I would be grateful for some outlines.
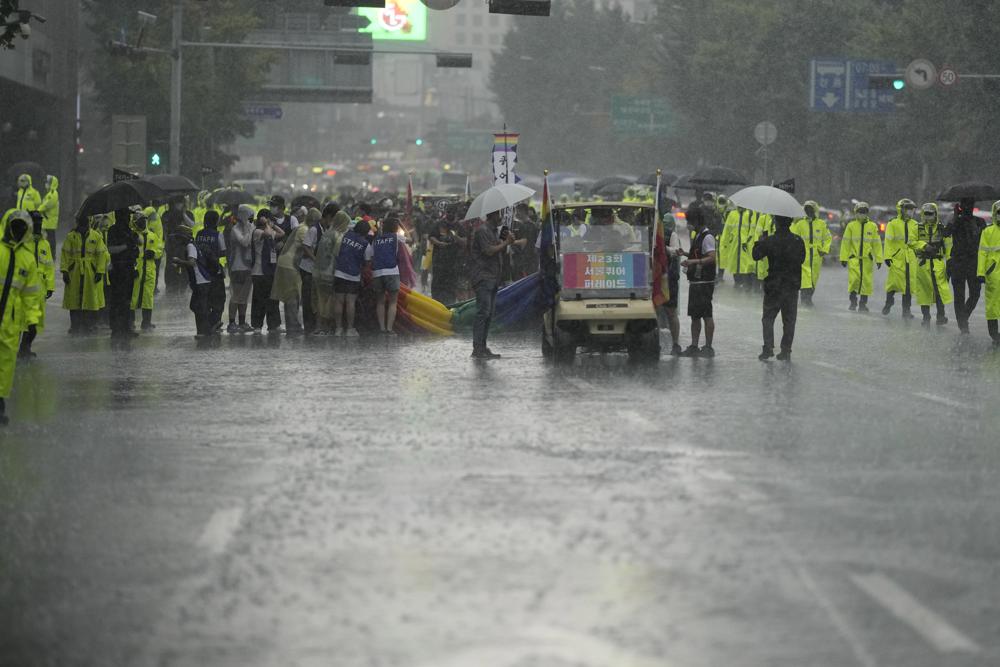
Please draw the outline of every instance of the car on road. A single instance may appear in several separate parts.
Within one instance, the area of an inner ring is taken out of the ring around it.
[[[542,355],[558,362],[571,362],[579,349],[602,352],[625,350],[633,360],[658,360],[660,355],[659,329],[652,299],[652,265],[655,211],[653,204],[616,202],[584,202],[558,205],[554,209],[556,255],[560,290],[553,306],[543,316]]]

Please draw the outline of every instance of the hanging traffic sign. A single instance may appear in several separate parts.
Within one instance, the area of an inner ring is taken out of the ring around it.
[[[767,146],[773,144],[777,138],[777,128],[771,121],[764,121],[757,124],[754,131],[754,135],[757,142],[763,146]]]
[[[938,79],[938,71],[935,65],[927,59],[916,59],[909,64],[905,71],[905,79],[908,84],[919,90],[925,90],[933,87]]]
[[[944,87],[951,87],[958,83],[959,77],[954,68],[948,66],[944,66],[941,71],[938,78],[940,84]]]

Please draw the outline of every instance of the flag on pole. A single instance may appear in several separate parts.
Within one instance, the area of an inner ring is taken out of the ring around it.
[[[502,183],[512,184],[517,182],[516,170],[517,166],[517,151],[520,134],[516,133],[504,132],[494,134],[494,142],[492,154],[494,185]]]
[[[554,215],[547,177],[548,173],[546,169],[544,176],[540,219],[542,224],[537,243],[541,279],[540,304],[543,309],[551,308],[554,303],[560,288],[558,260],[556,254],[556,245]]]
[[[408,180],[406,198],[406,207],[405,211],[406,215],[406,220],[405,225],[408,231],[413,229],[413,197],[412,174],[408,176]]]
[[[661,171],[657,169],[656,190],[654,209],[654,225],[655,235],[653,245],[653,300],[654,306],[660,306],[668,302],[670,298],[668,275],[669,258],[666,251],[665,231],[660,214],[660,194],[662,176]]]

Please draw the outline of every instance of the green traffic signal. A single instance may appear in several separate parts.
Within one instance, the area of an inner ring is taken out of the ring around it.
[[[892,83],[894,89],[898,91],[905,89],[905,81],[902,79],[894,79]]]
[[[160,166],[161,162],[160,154],[156,153],[153,153],[150,158],[150,164],[153,166]]]
[[[377,137],[371,137],[370,142],[371,145],[376,145],[378,142]]]
[[[415,145],[418,146],[422,146],[424,142],[422,138],[417,138],[415,141]]]

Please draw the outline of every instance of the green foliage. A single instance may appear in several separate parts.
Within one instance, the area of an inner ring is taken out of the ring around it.
[[[198,181],[203,166],[219,171],[234,160],[219,148],[241,136],[253,136],[254,124],[243,117],[242,104],[264,83],[271,56],[248,50],[196,48],[184,49],[182,115],[182,169],[184,174]],[[112,56],[106,49],[100,49],[89,68],[99,103],[106,113],[146,114],[150,148],[164,155],[168,152],[171,60],[168,55],[151,53],[138,57]],[[268,4],[265,0],[217,0],[210,3],[185,3],[183,35],[188,41],[242,42],[250,31],[258,27],[260,14]],[[134,0],[84,0],[89,25],[100,45],[114,38],[134,44],[139,28]],[[163,49],[170,49],[172,0],[147,0],[141,9],[157,16],[158,20],[144,31],[142,46]]]
[[[657,166],[684,169],[703,163],[723,163],[763,178],[762,163],[752,131],[757,122],[768,119],[778,125],[779,140],[771,149],[770,178],[797,177],[801,194],[835,200],[852,196],[873,201],[896,201],[902,193],[923,200],[951,181],[971,178],[1000,182],[1000,168],[992,158],[1000,147],[994,128],[1000,82],[965,79],[952,89],[915,90],[910,87],[897,94],[898,112],[886,115],[814,113],[808,109],[810,59],[821,57],[894,60],[901,68],[916,56],[956,67],[960,73],[1000,73],[1000,51],[994,48],[1000,23],[1000,3],[985,0],[951,3],[940,0],[675,0],[658,4],[659,14],[646,25],[623,23],[614,10],[593,9],[588,1],[578,0],[575,4],[554,6],[552,20],[524,19],[515,22],[494,65],[492,85],[507,122],[524,134],[521,146],[533,169],[549,166],[599,174],[618,172],[643,173]],[[606,123],[590,122],[572,112],[576,109],[607,111],[615,93],[666,98],[679,116],[680,131],[671,137],[651,137],[642,141],[616,139]],[[587,63],[610,64],[606,77],[589,78]],[[924,169],[929,179],[921,191]]]

